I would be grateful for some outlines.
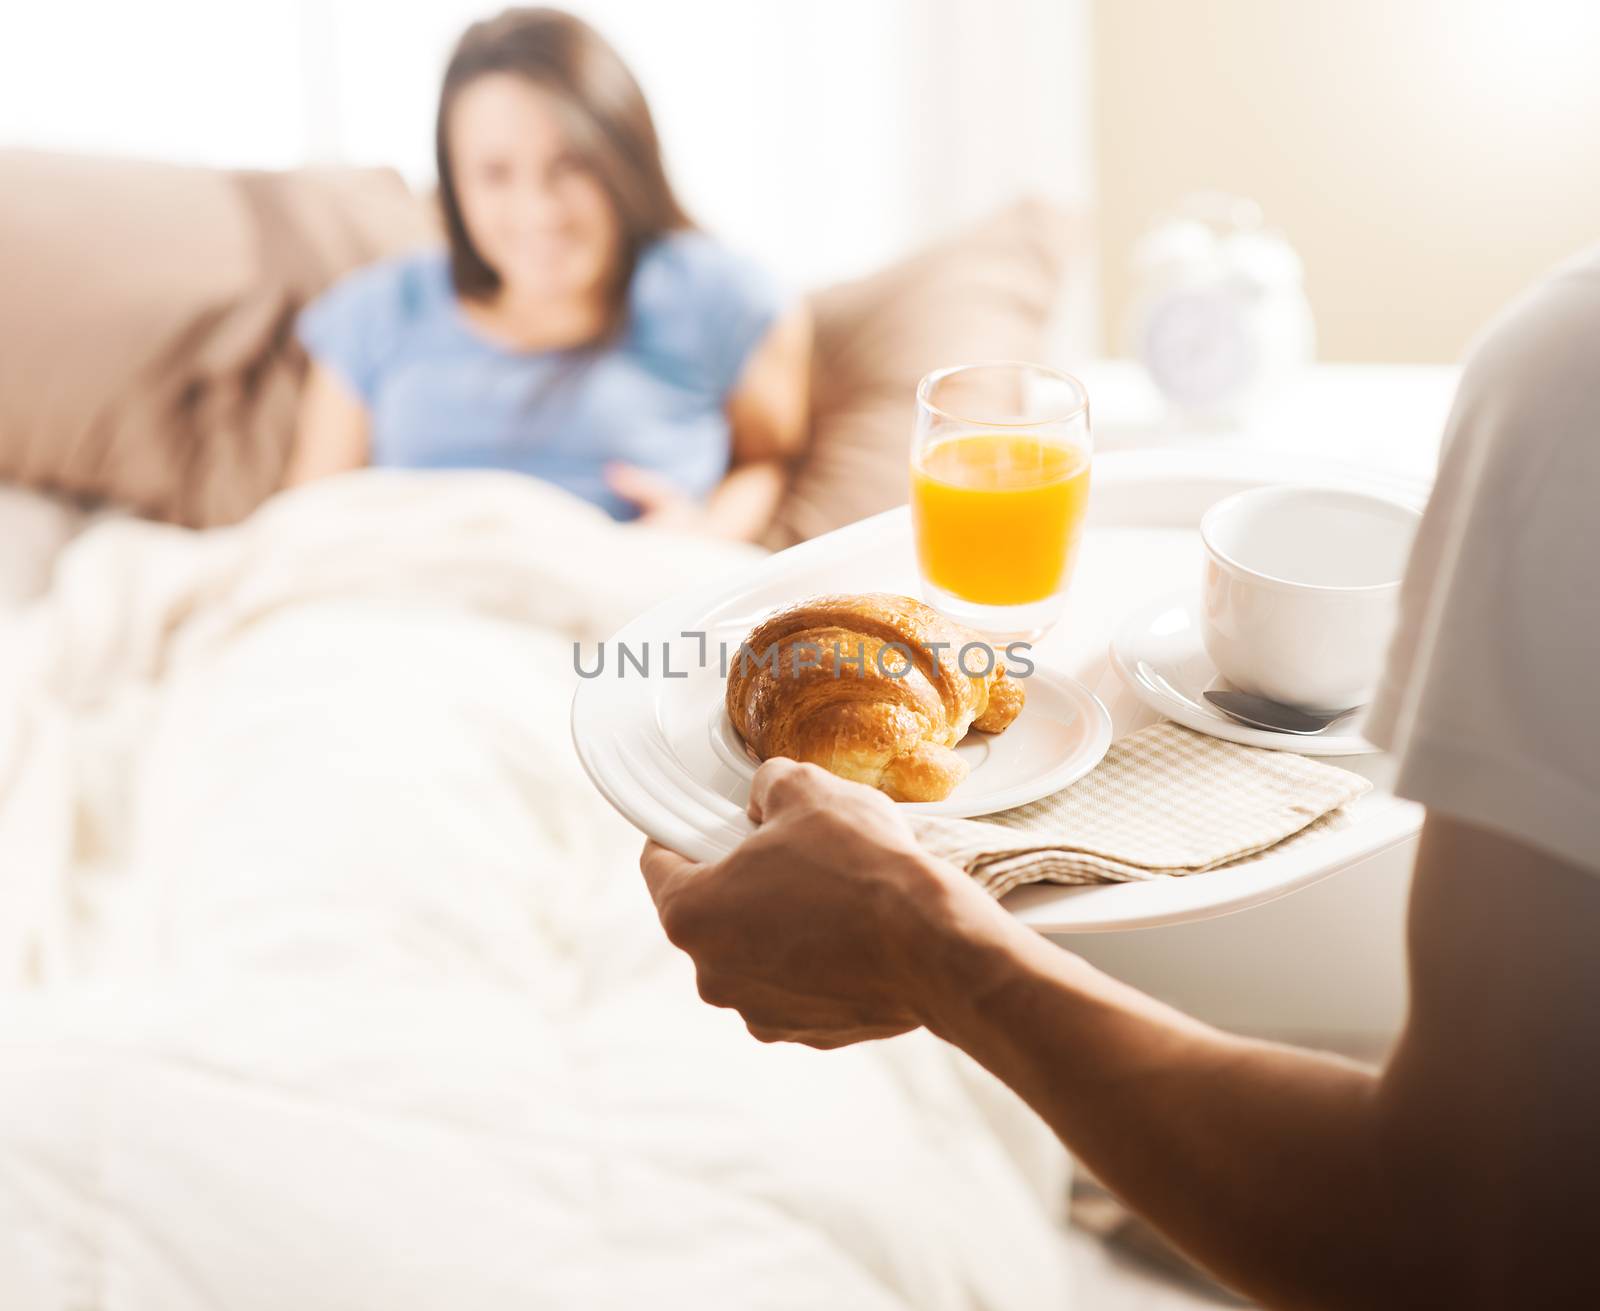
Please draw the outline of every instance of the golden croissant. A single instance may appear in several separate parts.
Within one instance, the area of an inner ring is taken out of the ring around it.
[[[997,734],[1009,726],[1023,707],[1021,682],[1008,676],[1000,657],[971,630],[949,620],[918,600],[893,593],[818,596],[779,611],[757,626],[731,659],[726,690],[727,714],[744,740],[763,759],[778,755],[815,763],[842,777],[874,786],[899,801],[934,801],[946,798],[967,774],[967,765],[953,749],[970,728]]]

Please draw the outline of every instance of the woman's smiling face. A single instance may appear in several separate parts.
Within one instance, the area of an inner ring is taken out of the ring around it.
[[[521,75],[489,72],[462,88],[451,107],[447,125],[452,175],[464,225],[477,252],[501,279],[503,289],[516,298],[604,295],[619,257],[620,225],[609,195],[583,158],[573,151],[553,96]]]

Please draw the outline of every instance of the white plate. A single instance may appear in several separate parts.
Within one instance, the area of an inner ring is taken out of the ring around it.
[[[650,642],[653,672],[660,673],[660,643],[667,643],[678,678],[617,677],[613,662],[602,678],[583,680],[573,702],[573,735],[580,761],[602,794],[641,831],[697,860],[725,852],[751,830],[744,809],[749,773],[717,752],[711,728],[724,689],[715,651],[720,640],[736,645],[766,613],[801,596],[819,592],[882,590],[917,594],[909,516],[903,507],[836,531],[670,598],[626,627],[610,644]],[[1097,455],[1089,516],[1065,617],[1032,653],[1039,667],[1078,681],[1099,697],[1110,714],[1115,739],[1161,718],[1126,687],[1108,660],[1108,643],[1131,598],[1164,594],[1200,577],[1199,519],[1209,505],[1232,492],[1274,481],[1324,481],[1424,499],[1427,487],[1334,465],[1200,447]],[[1412,838],[1420,825],[1420,808],[1388,792],[1392,763],[1380,752],[1339,762],[1374,780],[1375,788],[1351,806],[1351,824],[1317,841],[1244,864],[1186,878],[1082,887],[1039,885],[1015,890],[1003,902],[1023,922],[1047,934],[1112,931],[1192,921],[1238,910],[1279,897]],[[695,669],[698,641],[682,633],[706,630],[709,668]]]
[[[1300,754],[1333,756],[1371,753],[1377,749],[1359,732],[1365,716],[1364,710],[1312,737],[1250,727],[1221,713],[1202,698],[1206,690],[1228,688],[1204,649],[1197,600],[1191,588],[1168,594],[1138,606],[1119,625],[1110,647],[1111,663],[1136,696],[1155,711],[1191,729],[1245,745],[1294,751]]]
[[[1059,790],[1087,774],[1103,758],[1112,740],[1112,721],[1104,705],[1082,683],[1051,670],[1038,668],[1023,680],[1026,704],[1017,719],[1000,735],[970,731],[956,749],[971,771],[946,800],[935,802],[898,803],[908,814],[972,817],[1019,806]],[[759,762],[738,734],[719,699],[711,714],[710,739],[719,761],[744,779],[747,789]]]

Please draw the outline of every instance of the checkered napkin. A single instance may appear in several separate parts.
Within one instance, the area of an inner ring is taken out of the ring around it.
[[[1029,804],[978,819],[921,818],[913,822],[924,848],[965,868],[989,893],[999,898],[1020,884],[1044,881],[1068,884],[1117,882],[1186,875],[1218,868],[1343,825],[1347,819],[1341,808],[1370,789],[1370,781],[1356,774],[1297,754],[1238,745],[1163,721],[1117,741],[1093,772],[1063,790]]]

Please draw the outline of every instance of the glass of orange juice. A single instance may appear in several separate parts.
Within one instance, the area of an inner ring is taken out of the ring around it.
[[[1004,361],[959,366],[931,372],[919,383],[911,460],[911,508],[923,598],[949,617],[993,636],[1034,638],[1048,629],[1063,612],[1088,502],[1092,445],[1087,392],[1078,380],[1042,365]]]

